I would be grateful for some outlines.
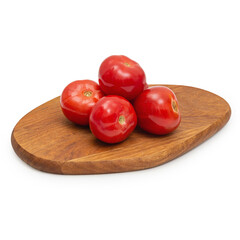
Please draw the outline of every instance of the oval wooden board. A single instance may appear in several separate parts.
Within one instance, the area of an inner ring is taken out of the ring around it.
[[[84,174],[107,173],[131,171],[149,168],[165,163],[181,155],[209,138],[224,126],[230,118],[231,112],[230,107],[226,101],[220,97],[207,91],[192,87],[176,85],[165,85],[172,89],[175,93],[179,102],[182,119],[180,126],[175,131],[168,135],[164,136],[157,136],[146,133],[137,127],[128,139],[121,143],[113,145],[106,144],[96,139],[91,133],[88,127],[77,126],[66,119],[62,113],[59,102],[59,97],[53,99],[36,108],[23,117],[17,124],[13,130],[11,139],[13,148],[19,157],[31,166],[39,170],[51,173],[66,174]]]

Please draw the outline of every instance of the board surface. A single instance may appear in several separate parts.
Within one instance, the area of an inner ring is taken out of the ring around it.
[[[229,104],[222,98],[210,92],[200,89],[186,86],[176,85],[163,85],[172,89],[175,93],[178,99],[182,119],[178,128],[173,132],[164,136],[157,136],[144,132],[138,128],[122,143],[111,145],[101,142],[95,138],[88,127],[84,127],[78,126],[72,123],[65,118],[60,108],[59,97],[53,99],[41,105],[27,114],[18,122],[13,130],[11,138],[12,145],[17,155],[29,165],[39,170],[51,173],[64,174],[85,174],[106,173],[121,172],[145,169],[160,165],[173,159],[181,155],[195,147],[210,137],[223,127],[229,119],[231,114],[231,110]]]

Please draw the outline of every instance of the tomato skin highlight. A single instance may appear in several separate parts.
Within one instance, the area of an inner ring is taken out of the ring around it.
[[[60,104],[64,115],[71,121],[77,124],[82,125],[88,125],[89,123],[89,116],[93,108],[100,98],[102,98],[104,95],[99,86],[97,83],[91,80],[77,80],[73,82],[72,82],[65,87],[60,98]]]
[[[175,130],[179,126],[181,119],[178,101],[173,91],[167,87],[161,86],[156,87],[151,87],[145,90],[138,96],[134,102],[134,107],[137,115],[138,121],[138,125],[144,130],[150,133],[158,135],[164,135],[169,133]]]
[[[104,60],[101,64],[99,71],[99,85],[103,92],[107,95],[118,95],[123,97],[127,99],[127,100],[131,100],[137,97],[146,87],[146,78],[145,74],[143,70],[138,63],[123,55],[112,55]]]
[[[137,122],[137,117],[134,109],[130,102],[120,96],[110,95],[104,97],[100,99],[93,109],[90,115],[89,121],[89,125],[92,132],[96,137],[100,140],[107,143],[117,143],[125,140],[131,133],[135,129]]]

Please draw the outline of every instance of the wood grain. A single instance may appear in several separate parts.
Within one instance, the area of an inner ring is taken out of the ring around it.
[[[186,86],[174,85],[165,85],[173,90],[178,98],[182,119],[180,126],[172,133],[165,136],[156,136],[143,132],[140,128],[135,129],[128,139],[121,143],[113,145],[106,144],[96,139],[91,133],[88,127],[77,126],[66,119],[62,113],[59,103],[59,97],[55,98],[31,111],[18,122],[13,130],[11,139],[13,147],[17,155],[29,165],[39,170],[51,173],[66,174],[84,174],[107,173],[131,171],[149,168],[165,163],[185,153],[209,138],[224,126],[230,118],[231,112],[229,104],[222,98],[210,92],[200,89]]]

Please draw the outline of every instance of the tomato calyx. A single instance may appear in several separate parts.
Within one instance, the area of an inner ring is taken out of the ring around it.
[[[85,90],[84,92],[83,90],[83,95],[87,97],[91,97],[93,93],[93,92],[89,90]]]
[[[132,66],[127,62],[124,62],[124,66],[125,65],[128,67]]]
[[[118,121],[120,125],[123,125],[126,121],[124,116],[122,115],[120,115]]]
[[[175,113],[178,113],[179,111],[176,101],[172,98],[171,100],[171,104],[172,108]]]

